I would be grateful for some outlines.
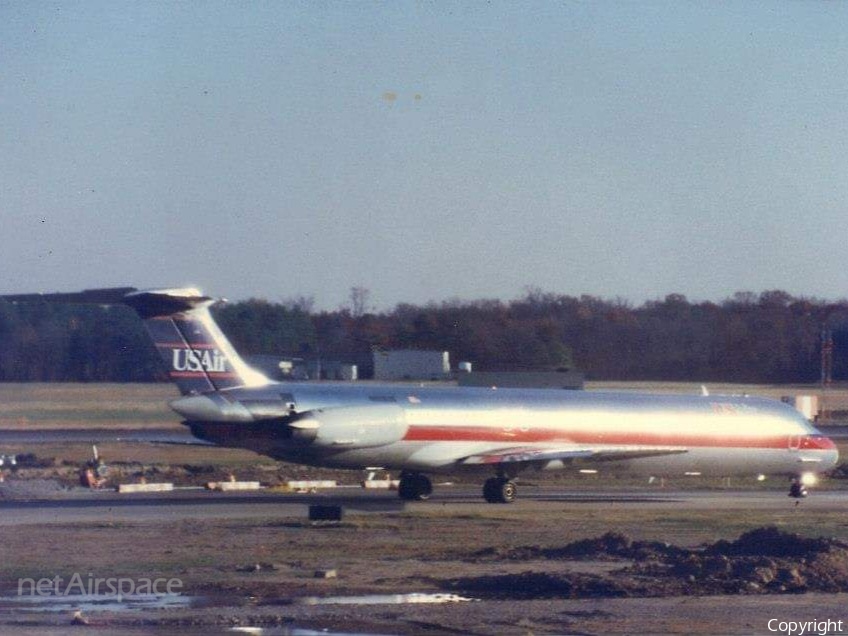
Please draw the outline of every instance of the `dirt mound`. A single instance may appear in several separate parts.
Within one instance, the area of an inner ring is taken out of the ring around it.
[[[619,533],[609,532],[598,538],[581,540],[567,545],[560,549],[550,551],[559,558],[586,559],[596,560],[610,558],[622,559],[645,560],[678,556],[686,551],[668,543],[647,541],[633,541],[626,535]]]
[[[609,532],[599,537],[580,540],[559,548],[543,548],[539,546],[502,546],[490,547],[474,552],[471,556],[473,560],[496,560],[519,561],[536,559],[603,560],[617,560],[626,559],[643,560],[681,554],[684,550],[667,543],[643,541],[632,541],[626,534]]]
[[[842,592],[848,590],[848,544],[833,538],[807,538],[772,527],[765,527],[746,532],[734,541],[719,541],[699,551],[689,551],[680,558],[660,562],[670,575],[685,577],[687,581],[710,591],[724,590],[732,592],[803,592],[807,591]],[[635,569],[652,570],[648,564],[636,564]]]
[[[462,590],[463,594],[476,597],[521,599],[582,598],[642,596],[635,593],[631,586],[608,577],[581,574],[567,575],[528,571],[516,574],[495,575],[455,579],[449,582],[447,588],[453,590]]]
[[[564,557],[583,558],[587,557],[594,558],[601,556],[623,557],[627,558],[633,546],[632,540],[626,535],[609,531],[600,537],[581,540],[567,545],[560,550],[559,556]]]
[[[709,554],[723,554],[729,556],[745,555],[750,556],[800,557],[810,557],[823,552],[827,552],[834,548],[848,549],[848,544],[834,539],[822,538],[805,538],[796,534],[784,532],[773,526],[751,530],[741,535],[737,540],[730,542],[721,540],[706,548],[705,552]]]
[[[476,557],[497,560],[517,560],[520,556],[529,559],[576,560],[620,560],[622,567],[607,574],[525,572],[516,574],[458,578],[445,582],[446,588],[466,594],[492,598],[561,598],[641,596],[674,596],[720,594],[748,594],[818,592],[848,592],[848,544],[835,539],[802,537],[770,526],[746,532],[734,541],[721,540],[700,549],[686,549],[663,543],[635,541],[620,533],[608,533],[597,538],[578,541],[559,548],[523,547],[477,551]]]

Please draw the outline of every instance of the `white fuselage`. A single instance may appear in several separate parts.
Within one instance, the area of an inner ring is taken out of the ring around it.
[[[485,460],[469,464],[463,460],[513,449],[541,453],[541,459],[525,462],[525,468],[554,469],[591,465],[599,470],[661,476],[699,474],[716,476],[817,473],[833,468],[839,456],[834,444],[819,433],[795,409],[776,401],[744,396],[691,396],[579,391],[441,388],[394,385],[301,383],[272,385],[264,388],[269,400],[281,394],[306,421],[295,419],[291,427],[320,431],[318,438],[307,442],[285,436],[268,422],[255,429],[248,424],[196,422],[191,427],[201,438],[233,444],[233,429],[242,429],[241,445],[283,460],[343,468],[382,467],[409,471],[438,472],[487,467]],[[574,451],[567,459],[545,459],[544,451]],[[585,450],[586,460],[576,457]]]

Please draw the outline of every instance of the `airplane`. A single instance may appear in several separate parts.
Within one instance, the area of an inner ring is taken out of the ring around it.
[[[193,287],[145,290],[123,287],[70,293],[2,295],[9,302],[40,301],[128,305],[139,314],[182,396],[169,403],[197,439],[223,446],[243,448],[286,462],[335,468],[400,471],[398,494],[404,501],[425,500],[433,493],[431,474],[468,472],[483,477],[483,498],[490,503],[510,503],[517,497],[516,476],[527,470],[599,470],[655,477],[698,475],[721,477],[775,475],[791,478],[790,496],[806,497],[806,486],[838,462],[838,449],[792,406],[764,398],[718,395],[667,395],[646,393],[423,386],[396,384],[310,382],[275,382],[246,364],[215,322],[209,308],[218,301]]]

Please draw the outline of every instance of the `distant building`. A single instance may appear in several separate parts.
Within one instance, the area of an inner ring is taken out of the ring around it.
[[[322,379],[348,381],[355,381],[359,379],[358,365],[337,361],[326,361],[321,364],[321,375]]]
[[[389,350],[387,351],[375,351],[373,355],[375,380],[442,380],[450,377],[451,369],[448,351],[404,350]]]
[[[322,361],[317,359],[307,360],[300,358],[286,358],[270,355],[254,355],[247,357],[249,365],[262,372],[270,379],[280,381],[297,381],[325,379],[330,380],[355,381],[359,379],[358,369],[357,365],[333,360]]]
[[[281,381],[282,380],[304,380],[309,379],[309,375],[306,364],[302,358],[283,358],[279,356],[258,354],[245,357],[250,366],[266,375],[269,379]]]
[[[821,413],[818,395],[795,395],[793,396],[782,396],[781,401],[794,407],[810,421],[816,421],[819,417]]]

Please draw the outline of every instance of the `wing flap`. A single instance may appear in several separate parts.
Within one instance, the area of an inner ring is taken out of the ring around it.
[[[516,447],[492,451],[473,455],[460,459],[458,463],[466,465],[486,465],[508,463],[539,462],[556,460],[567,461],[579,460],[589,462],[620,461],[658,456],[681,454],[689,451],[679,447],[624,447],[595,449],[591,448],[550,448]]]

